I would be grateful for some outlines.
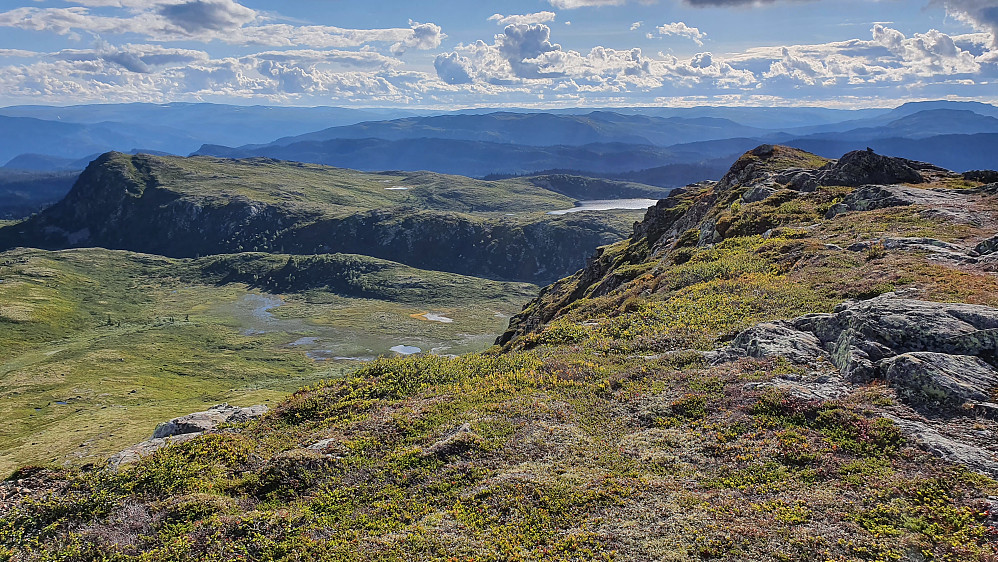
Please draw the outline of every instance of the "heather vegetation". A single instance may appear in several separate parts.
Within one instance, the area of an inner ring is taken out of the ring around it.
[[[836,311],[841,302],[894,294],[930,301],[998,305],[998,287],[986,249],[998,225],[993,189],[979,182],[921,168],[922,183],[902,187],[952,197],[948,207],[856,200],[857,187],[807,183],[832,163],[786,147],[767,147],[744,156],[720,182],[692,185],[649,210],[631,238],[602,248],[583,270],[544,289],[513,321],[498,345],[478,354],[380,359],[352,373],[332,373],[293,392],[257,421],[229,426],[157,452],[120,470],[27,467],[10,476],[8,487],[19,487],[0,511],[0,555],[15,560],[715,560],[833,561],[994,560],[998,553],[996,473],[938,457],[908,428],[912,419],[945,424],[987,436],[998,430],[995,420],[931,404],[916,411],[894,380],[845,380],[833,354],[803,361],[786,356],[733,354],[742,332],[756,324]],[[226,256],[186,262],[209,273],[228,268],[241,282],[269,285],[292,282],[281,268],[294,267],[296,281],[315,288],[332,258],[246,259]],[[958,182],[962,190],[930,191]]]
[[[335,255],[304,257],[248,254],[181,260],[117,251],[90,249],[56,252],[17,250],[0,254],[0,396],[0,417],[7,420],[0,432],[0,469],[7,472],[26,463],[81,464],[95,462],[148,436],[159,421],[220,402],[272,404],[304,384],[352,370],[403,342],[449,354],[483,350],[535,289],[532,285],[498,282],[416,269],[363,256]],[[446,324],[413,317],[429,310],[450,314],[454,321]],[[263,312],[254,295],[283,297]],[[315,345],[293,345],[298,339],[319,336]],[[314,355],[328,347],[333,353]]]

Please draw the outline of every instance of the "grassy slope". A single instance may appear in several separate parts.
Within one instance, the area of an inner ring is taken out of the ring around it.
[[[74,250],[59,252],[20,250],[0,254],[0,379],[0,417],[8,421],[0,431],[0,472],[25,463],[93,461],[148,436],[157,422],[224,401],[243,404],[272,402],[304,383],[357,367],[352,362],[315,363],[299,348],[286,346],[300,337],[316,333],[342,341],[343,356],[376,355],[403,341],[454,348],[445,352],[467,352],[487,347],[506,320],[534,290],[530,285],[491,282],[457,275],[423,271],[362,256],[320,256],[309,259],[322,265],[323,283],[300,282],[267,288],[268,272],[287,272],[289,256],[241,255],[182,260],[103,250]],[[266,294],[268,289],[283,294],[286,304],[272,312],[285,322],[265,334],[243,335],[246,319],[233,304],[249,292]],[[442,325],[410,316],[430,310],[451,316],[456,322]],[[328,283],[339,274],[347,284],[331,288]]]
[[[231,160],[206,157],[145,157],[162,187],[193,197],[216,197],[225,199],[240,196],[265,203],[280,203],[322,210],[331,214],[400,206],[455,212],[497,212],[542,211],[570,207],[573,199],[535,186],[523,179],[488,182],[462,177],[423,172],[405,172],[386,174],[368,173],[311,164],[303,164],[264,159]],[[408,190],[390,189],[407,186]],[[127,155],[119,155],[123,159],[132,158]]]
[[[873,384],[837,400],[809,401],[749,384],[806,372],[780,360],[744,360],[711,368],[686,348],[712,349],[749,323],[827,310],[843,299],[910,287],[926,298],[996,304],[998,284],[992,274],[948,266],[918,254],[849,252],[826,246],[873,236],[933,235],[944,240],[974,242],[994,232],[955,223],[917,208],[898,208],[822,219],[825,210],[849,190],[825,187],[810,195],[781,192],[758,204],[735,204],[739,192],[715,193],[709,188],[684,195],[686,209],[709,200],[726,239],[712,249],[695,248],[691,235],[682,236],[664,255],[651,256],[647,241],[638,239],[611,246],[602,255],[617,288],[586,294],[577,276],[548,289],[536,308],[549,307],[561,316],[538,333],[515,341],[510,349],[452,359],[432,357],[382,360],[352,375],[300,389],[261,421],[162,451],[122,474],[24,471],[17,477],[59,494],[25,501],[0,523],[0,547],[25,555],[60,552],[87,559],[98,555],[122,560],[143,551],[147,560],[246,558],[256,560],[712,560],[993,560],[998,542],[983,497],[998,494],[997,483],[932,457],[907,441],[896,427],[871,413],[896,407],[892,390]],[[320,439],[333,439],[323,451],[305,448]]]

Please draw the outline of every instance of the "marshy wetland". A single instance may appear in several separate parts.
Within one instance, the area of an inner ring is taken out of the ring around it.
[[[486,349],[537,288],[525,283],[504,283],[416,269],[359,256],[328,256],[345,270],[363,263],[368,272],[355,277],[358,297],[346,296],[351,290],[311,286],[270,292],[246,282],[222,282],[222,268],[286,266],[289,257],[258,254],[179,260],[120,251],[85,249],[60,251],[14,250],[0,255],[0,417],[8,421],[0,430],[0,472],[28,463],[79,464],[96,461],[148,436],[159,421],[222,402],[244,405],[273,403],[304,384],[345,374],[378,357],[412,353],[414,347],[425,353],[456,355]],[[387,286],[419,285],[401,294],[378,292],[379,282]]]

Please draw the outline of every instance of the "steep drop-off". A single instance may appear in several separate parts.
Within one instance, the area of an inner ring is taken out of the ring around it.
[[[24,246],[52,249],[95,246],[182,257],[250,251],[303,254],[348,253],[368,255],[422,268],[500,279],[548,282],[579,268],[592,248],[621,238],[637,214],[633,211],[554,217],[544,212],[571,207],[576,199],[561,192],[596,197],[618,193],[646,196],[665,196],[666,190],[638,184],[564,176],[552,179],[528,178],[489,182],[423,172],[371,174],[262,159],[238,161],[109,153],[93,161],[64,200],[19,225],[0,229],[0,249]]]

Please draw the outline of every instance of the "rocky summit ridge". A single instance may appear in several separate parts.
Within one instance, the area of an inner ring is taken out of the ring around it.
[[[720,181],[689,185],[651,207],[628,239],[601,248],[582,270],[541,290],[487,353],[451,358],[428,356],[382,359],[353,374],[303,388],[258,418],[160,448],[117,471],[25,468],[0,485],[0,553],[18,561],[51,558],[102,559],[421,560],[991,560],[998,556],[998,362],[997,189],[988,173],[958,174],[927,164],[858,151],[832,161],[783,146],[762,146],[743,155]]]

